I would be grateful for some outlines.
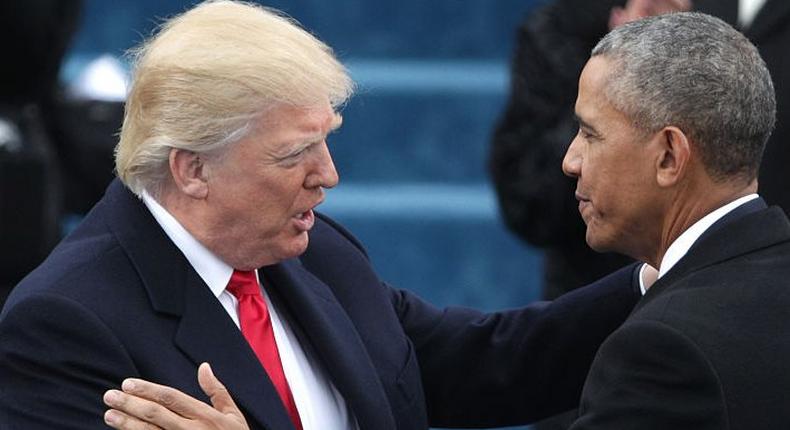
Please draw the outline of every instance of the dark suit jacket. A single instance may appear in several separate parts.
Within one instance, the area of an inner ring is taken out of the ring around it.
[[[786,393],[790,384],[790,339],[787,335],[790,325],[790,223],[780,207],[767,208],[759,198],[738,208],[711,227],[679,262],[647,292],[626,322],[607,339],[598,352],[584,388],[579,418],[571,430],[667,429],[680,430],[746,429],[750,430],[787,428],[790,416]]]
[[[445,426],[462,424],[491,426],[531,420],[578,404],[581,386],[598,345],[627,316],[636,300],[631,278],[634,267],[627,268],[596,285],[553,303],[540,303],[518,310],[487,315],[468,309],[436,309],[407,292],[394,289],[379,281],[359,243],[338,225],[321,215],[310,235],[310,247],[302,257],[261,269],[265,284],[309,352],[321,362],[363,429],[425,429],[430,424]],[[238,329],[205,284],[163,232],[143,204],[116,180],[77,230],[13,291],[0,316],[0,425],[3,430],[80,429],[103,428],[101,394],[131,375],[167,384],[205,400],[196,382],[196,365],[208,360],[247,416],[252,429],[293,429],[271,383]]]

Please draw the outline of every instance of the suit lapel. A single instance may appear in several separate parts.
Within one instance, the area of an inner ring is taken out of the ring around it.
[[[148,294],[152,306],[156,311],[179,318],[174,337],[174,344],[197,365],[203,362],[209,362],[218,378],[224,383],[239,406],[244,410],[252,428],[294,429],[283,407],[271,407],[281,402],[267,375],[241,333],[214,296],[180,251],[169,239],[142,202],[126,189],[116,180],[108,189],[108,223],[135,267]]]
[[[237,403],[244,411],[248,421],[256,420],[263,427],[273,429],[293,429],[292,424],[271,381],[241,333],[207,287],[195,272],[190,269],[191,285],[200,286],[184,296],[184,310],[174,340],[175,344],[196,363],[209,362],[217,376],[225,385]]]
[[[355,327],[344,310],[335,298],[329,287],[303,268],[299,260],[293,259],[274,266],[264,268],[264,273],[270,286],[275,289],[293,316],[291,324],[298,324],[302,334],[323,363],[335,386],[343,396],[362,429],[395,429],[395,424],[389,403],[377,372],[367,351]]]
[[[717,263],[782,242],[790,240],[790,224],[782,209],[776,207],[766,208],[763,199],[756,199],[745,204],[731,212],[711,226],[692,246],[687,254],[668,272],[649,289],[642,300],[635,307],[635,311],[660,294],[681,278],[693,272]]]

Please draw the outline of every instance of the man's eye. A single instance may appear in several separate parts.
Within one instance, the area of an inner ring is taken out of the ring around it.
[[[308,148],[304,148],[300,150],[289,155],[287,158],[294,159],[292,158],[297,158],[304,154],[307,149]]]
[[[293,159],[301,157],[303,155],[312,148],[313,145],[309,145],[302,148],[290,154],[285,158],[288,159]]]
[[[594,138],[595,136],[591,133],[583,128],[579,128],[578,133],[578,135],[582,137],[583,139],[588,140]]]

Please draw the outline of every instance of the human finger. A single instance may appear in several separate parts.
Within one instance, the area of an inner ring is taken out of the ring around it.
[[[174,388],[135,378],[129,378],[124,380],[121,386],[123,392],[138,398],[145,399],[166,409],[181,417],[188,418],[194,418],[206,415],[213,410],[210,406]]]
[[[200,386],[204,392],[209,398],[214,408],[223,413],[232,413],[241,415],[240,411],[226,388],[216,376],[208,363],[202,363],[198,369],[198,381]]]
[[[109,419],[116,418],[127,428],[132,429],[164,428],[175,430],[188,428],[187,421],[166,407],[154,401],[133,395],[117,390],[108,390],[104,395],[103,399],[105,404],[122,415],[110,412]],[[108,419],[107,413],[104,420]],[[143,425],[147,423],[150,427]]]
[[[172,413],[159,405],[144,399],[136,398],[116,390],[108,390],[103,397],[104,403],[112,408],[104,413],[104,422],[112,428],[123,430],[159,430],[163,428],[174,429],[179,429],[176,423],[177,419]]]

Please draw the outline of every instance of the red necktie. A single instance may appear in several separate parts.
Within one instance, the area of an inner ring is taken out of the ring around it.
[[[242,333],[250,345],[269,376],[279,395],[293,423],[298,430],[302,430],[301,421],[293,397],[283,370],[274,336],[271,320],[266,303],[262,296],[260,288],[254,271],[234,271],[226,289],[238,299],[238,310],[241,329]]]

